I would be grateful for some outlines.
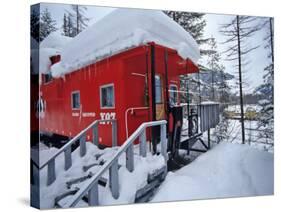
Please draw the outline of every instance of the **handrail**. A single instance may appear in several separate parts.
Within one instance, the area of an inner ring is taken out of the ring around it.
[[[128,139],[128,113],[130,110],[132,114],[134,110],[146,110],[150,108],[148,107],[129,107],[131,108],[127,108],[125,112],[125,123],[126,135],[126,139]]]
[[[146,155],[146,128],[161,125],[161,153],[167,162],[167,149],[166,130],[166,126],[167,120],[161,120],[157,121],[148,122],[141,124],[138,128],[125,142],[118,150],[112,158],[112,159],[107,161],[97,173],[86,183],[82,186],[76,194],[72,196],[68,203],[64,207],[74,207],[82,198],[84,196],[88,193],[89,205],[98,205],[98,181],[107,170],[109,169],[110,186],[113,197],[116,199],[119,197],[119,192],[118,169],[118,160],[122,153],[126,152],[127,155],[126,160],[126,166],[128,170],[132,172],[134,168],[133,161],[133,145],[135,140],[140,136],[140,153],[144,158]]]
[[[60,154],[64,152],[65,156],[65,170],[69,169],[72,165],[71,152],[71,145],[77,142],[78,141],[80,141],[80,154],[82,158],[86,153],[86,135],[87,131],[93,128],[94,134],[93,138],[93,142],[94,144],[98,144],[98,138],[97,133],[98,135],[97,127],[100,122],[111,122],[113,126],[112,127],[112,145],[115,146],[117,145],[116,141],[117,137],[116,132],[117,132],[116,127],[116,120],[114,119],[107,120],[96,120],[93,122],[79,133],[67,143],[62,147],[53,155],[47,160],[42,164],[41,163],[39,169],[41,170],[42,169],[46,166],[48,166],[48,170],[47,185],[48,185],[52,184],[55,180],[56,179],[55,172],[55,160]]]

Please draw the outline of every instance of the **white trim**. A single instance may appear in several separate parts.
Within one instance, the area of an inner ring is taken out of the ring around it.
[[[76,91],[72,91],[71,94],[71,109],[74,110],[80,110],[81,106],[80,90],[74,90]],[[79,96],[79,108],[73,108],[73,94],[77,94],[78,92]]]
[[[177,90],[177,91],[172,90],[168,90],[169,92],[182,93],[188,94],[188,92],[184,91]]]
[[[144,74],[136,73],[133,72],[133,73],[130,74],[136,76],[146,77],[146,75]]]
[[[103,109],[115,109],[115,88],[114,83],[111,83],[107,84],[100,86],[100,108]],[[104,106],[103,108],[102,103],[102,90],[103,88],[107,88],[108,87],[113,87],[113,106],[107,107],[109,106]]]

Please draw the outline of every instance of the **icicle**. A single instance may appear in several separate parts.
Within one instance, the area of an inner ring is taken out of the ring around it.
[[[62,75],[62,78],[65,83],[66,81],[66,76],[64,75]]]
[[[84,75],[83,73],[84,77],[84,81],[86,81],[87,77],[86,68],[82,68]]]
[[[109,57],[107,57],[107,69],[109,69]]]

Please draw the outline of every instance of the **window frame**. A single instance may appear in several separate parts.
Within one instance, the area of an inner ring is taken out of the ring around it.
[[[154,78],[155,76],[155,86],[154,84],[155,88],[155,104],[163,104],[164,100],[163,93],[163,83],[162,78],[160,74],[155,74]],[[160,102],[157,102],[156,91],[156,90],[156,77],[159,77],[160,87],[159,85],[160,91],[160,99],[161,97]]]
[[[74,90],[76,91],[72,91],[71,94],[71,109],[74,110],[80,110],[81,106],[81,100],[80,91],[78,90]],[[72,106],[74,106],[73,103],[74,103],[73,100],[73,96],[74,94],[78,94],[79,96],[79,107],[78,108],[74,107]]]
[[[169,90],[173,90],[170,88],[172,87],[176,88],[176,91],[178,91],[178,87],[177,84],[171,83],[169,85]],[[176,100],[175,105],[179,104],[178,103],[178,93],[176,92],[175,91],[176,95]],[[171,99],[171,95],[170,94],[173,92],[169,91],[169,100],[169,104],[171,104],[170,99]]]
[[[53,80],[52,74],[50,73],[46,73],[48,74],[43,74],[43,81],[45,85],[51,83]],[[50,78],[50,80],[46,81],[47,77],[48,75]]]
[[[108,83],[110,84],[105,84],[101,86],[100,87],[100,108],[103,109],[115,109],[115,88],[114,83]],[[113,97],[113,106],[103,106],[102,97],[102,89],[107,88],[109,87],[112,87],[113,88],[112,93],[113,91],[112,99]]]

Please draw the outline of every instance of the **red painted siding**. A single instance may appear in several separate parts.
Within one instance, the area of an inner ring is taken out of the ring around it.
[[[43,98],[46,103],[46,109],[44,117],[40,118],[40,130],[67,136],[72,137],[78,133],[95,120],[103,118],[104,113],[111,118],[116,118],[118,130],[118,144],[120,145],[127,139],[126,126],[128,126],[128,134],[130,135],[142,122],[149,121],[151,111],[142,107],[149,107],[145,92],[146,88],[145,75],[150,75],[150,45],[135,48],[108,58],[94,64],[92,64],[68,74],[63,78],[54,79],[50,82],[41,84],[40,89]],[[161,75],[165,81],[164,75],[165,71],[164,54],[166,49],[169,53],[168,60],[168,75],[169,80],[176,81],[179,88],[179,74],[186,73],[187,68],[183,68],[178,64],[184,62],[173,50],[156,45],[156,73]],[[100,87],[107,84],[114,84],[115,108],[105,109],[101,108],[100,97]],[[100,143],[107,146],[111,146],[111,124],[107,123],[99,126],[99,131]],[[71,93],[74,91],[80,91],[80,109],[72,109],[71,102]],[[189,62],[189,72],[193,72],[197,71],[197,67]],[[132,112],[129,108],[135,107],[141,107],[141,109],[137,109]],[[92,139],[91,132],[86,139]],[[147,89],[149,97],[150,89]],[[164,98],[166,93],[163,93]]]

